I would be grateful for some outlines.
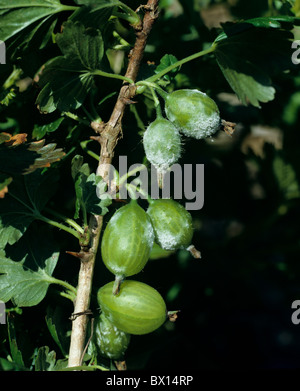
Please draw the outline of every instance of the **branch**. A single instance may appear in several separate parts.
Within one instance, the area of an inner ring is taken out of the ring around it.
[[[78,281],[77,296],[74,309],[74,315],[81,314],[73,320],[68,367],[80,366],[82,362],[82,356],[84,349],[88,319],[86,313],[89,309],[92,282],[95,260],[99,242],[103,221],[103,216],[91,216],[89,227],[91,234],[91,247],[87,249],[82,248],[81,251],[85,256],[81,257],[81,262]],[[106,179],[108,174],[106,165],[112,162],[114,151],[118,141],[122,136],[122,121],[125,110],[127,106],[135,94],[137,88],[133,85],[125,82],[120,90],[118,98],[109,120],[106,124],[91,123],[92,128],[100,135],[93,138],[100,142],[101,149],[98,169],[96,173]],[[142,25],[136,32],[136,40],[135,45],[130,54],[128,65],[125,77],[135,82],[137,77],[140,65],[149,34],[155,21],[158,16],[158,4],[159,0],[148,0],[147,4],[144,6],[145,14]]]

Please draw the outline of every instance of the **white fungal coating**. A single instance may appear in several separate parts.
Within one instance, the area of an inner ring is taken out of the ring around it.
[[[179,229],[177,232],[165,230],[166,229],[162,229],[158,231],[157,230],[159,244],[163,249],[168,250],[174,250],[178,249],[178,244],[182,239],[182,231],[180,231]],[[189,230],[190,227],[189,222],[185,222],[180,226],[183,231],[187,230]],[[179,248],[184,248],[184,246],[180,246]],[[170,223],[172,223],[171,220]]]
[[[175,250],[181,248],[186,248],[190,245],[193,233],[192,222],[192,218],[188,211],[187,212],[183,206],[171,199],[159,199],[151,202],[147,212],[151,219],[155,235],[156,241],[164,250]]]
[[[210,136],[216,132],[220,127],[221,120],[218,108],[215,102],[203,92],[196,90],[183,89],[175,91],[168,95],[166,100],[165,111],[168,118],[185,135],[197,139],[202,139]]]
[[[150,124],[144,134],[143,141],[146,156],[149,162],[154,165],[155,168],[162,172],[166,171],[170,166],[177,162],[181,154],[181,138],[178,129],[169,121],[167,119],[159,118]]]

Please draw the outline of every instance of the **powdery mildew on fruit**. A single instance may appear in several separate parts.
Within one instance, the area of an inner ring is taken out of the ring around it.
[[[97,322],[96,319],[95,336],[95,340],[96,344],[102,355],[103,355],[112,359],[119,359],[123,357],[125,352],[126,351],[130,341],[130,335],[120,330],[115,326],[106,318],[101,314]]]
[[[166,171],[171,166],[178,161],[181,155],[181,138],[178,129],[169,121],[165,119],[158,119],[149,125],[144,135],[143,140],[144,147],[147,159],[157,169],[162,172]]]
[[[160,229],[158,238],[160,246],[163,248],[167,250],[176,250],[178,247],[178,243],[182,240],[181,235],[181,231],[176,234],[167,230],[161,230]],[[187,222],[181,226],[183,229],[188,230],[189,228],[189,223]],[[171,220],[170,218],[170,223],[172,223]]]
[[[184,207],[173,200],[169,199],[161,199],[153,202],[149,207],[147,211],[151,219],[154,230],[157,243],[165,250],[175,250],[181,248],[185,248],[189,245],[193,234],[191,215],[186,211]]]
[[[185,136],[197,139],[202,139],[210,136],[216,132],[220,127],[220,117],[218,108],[214,101],[203,92],[196,90],[184,90],[185,92],[186,98],[179,100],[176,105],[166,102],[165,112],[170,121],[176,125]],[[205,110],[205,104],[201,105],[200,102],[196,102],[196,105],[191,104],[188,98],[196,95],[194,94],[204,97],[213,108],[208,114]],[[186,114],[186,121],[184,127],[180,121],[180,116]],[[170,100],[173,99],[171,95]]]

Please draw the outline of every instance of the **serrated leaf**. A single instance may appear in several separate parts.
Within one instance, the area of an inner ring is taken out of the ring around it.
[[[97,28],[101,30],[105,28],[107,22],[112,14],[113,8],[118,5],[119,1],[115,0],[103,0],[97,1],[84,0],[80,1],[76,1],[76,3],[82,5],[79,9],[72,14],[69,19],[73,21],[79,20],[85,27],[90,27]]]
[[[23,0],[0,0],[1,23],[0,32],[0,40],[6,41],[19,33],[32,26],[38,21],[68,9],[58,1],[54,0],[29,0],[31,1]]]
[[[28,134],[24,133],[17,134],[13,136],[11,134],[3,132],[4,133],[0,133],[0,144],[5,144],[5,146],[14,146],[18,145],[23,144],[27,141],[27,135]]]
[[[56,149],[56,144],[45,144],[45,140],[40,140],[36,142],[29,143],[25,143],[27,134],[20,134],[12,136],[7,133],[0,133],[0,171],[13,175],[28,174],[35,171],[36,169],[44,167],[49,167],[52,163],[60,160],[65,154],[61,149]],[[1,136],[4,141],[1,144]]]
[[[64,111],[76,110],[82,105],[87,95],[94,85],[93,76],[93,71],[100,67],[101,62],[104,52],[104,46],[102,36],[100,30],[90,29],[85,29],[83,25],[77,22],[75,23],[69,21],[64,24],[63,33],[57,35],[57,42],[63,54],[63,55],[50,60],[46,64],[40,79],[39,83],[42,89],[37,99],[37,103],[40,111],[50,113],[57,109]]]
[[[83,157],[80,155],[75,155],[73,159],[72,158],[71,167],[71,174],[74,181],[76,180],[76,178],[80,171],[83,164]],[[88,174],[86,175],[89,175],[90,171],[88,169]]]
[[[5,90],[1,91],[0,96],[0,105],[7,106],[13,101],[16,96],[17,96],[15,87],[13,87],[8,90]]]
[[[80,65],[85,69],[95,70],[99,68],[104,54],[104,46],[102,36],[100,31],[95,29],[90,28],[86,29],[81,23],[68,21],[63,24],[63,32],[56,37],[56,41],[65,58],[72,59],[72,61],[77,60]]]
[[[227,23],[222,25],[224,32],[219,35],[215,41],[216,48],[214,52],[219,66],[228,82],[243,104],[252,104],[253,106],[260,107],[260,102],[267,102],[274,99],[275,93],[271,78],[276,73],[281,72],[292,67],[291,57],[292,53],[291,42],[293,35],[290,31],[294,24],[298,24],[299,20],[293,17],[285,16],[280,17],[268,18],[257,18],[248,20],[238,23]]]
[[[83,159],[80,155],[76,155],[73,159],[71,169],[72,177],[74,181],[75,185],[76,201],[74,218],[77,219],[79,216],[80,209],[83,213],[85,219],[87,213],[98,215],[104,215],[108,211],[107,207],[111,204],[112,200],[108,195],[104,194],[104,191],[101,192],[101,186],[106,186],[106,184],[100,176],[96,176],[94,173],[90,174],[90,170],[87,163],[83,164]],[[100,196],[103,193],[102,197]]]
[[[4,303],[11,299],[18,307],[26,307],[36,305],[42,301],[46,294],[49,286],[53,281],[52,274],[56,266],[59,256],[58,246],[47,230],[47,238],[45,242],[44,230],[35,230],[26,235],[18,244],[8,249],[6,256],[11,258],[0,256],[0,298]]]
[[[101,176],[97,176],[93,172],[86,180],[81,183],[82,191],[82,200],[85,205],[87,212],[96,215],[102,215],[106,214],[108,210],[107,208],[112,202],[108,195],[100,199],[97,193],[97,190],[101,189],[107,184],[103,180]]]
[[[49,353],[49,349],[48,345],[43,347],[39,348],[37,356],[35,362],[35,371],[53,371],[55,366],[56,359],[56,355],[55,351],[50,351]]]
[[[29,225],[36,219],[37,215],[44,207],[56,190],[58,178],[56,171],[48,171],[42,174],[42,170],[37,170],[33,173],[25,176],[16,177],[10,185],[9,192],[4,199],[0,199],[0,248],[4,248],[8,244],[13,244],[19,240],[26,231]]]

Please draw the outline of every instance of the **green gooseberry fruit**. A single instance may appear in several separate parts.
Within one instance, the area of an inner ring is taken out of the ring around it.
[[[191,137],[197,139],[202,139],[210,136],[216,132],[220,128],[221,122],[219,110],[214,100],[209,97],[203,92],[193,89],[181,89],[166,95],[165,100],[165,111],[168,118],[185,136]]]
[[[171,255],[175,252],[174,251],[162,249],[155,241],[154,243],[149,258],[151,260],[155,260],[169,257]]]
[[[115,326],[107,319],[102,312],[94,321],[94,327],[93,342],[95,346],[97,351],[101,356],[114,360],[122,360],[128,347],[131,337],[131,335],[120,330]]]
[[[143,137],[143,143],[146,156],[148,160],[157,170],[157,171],[162,173],[166,172],[168,168],[179,160],[181,153],[181,138],[178,129],[173,124],[173,123],[162,117],[159,117],[147,127]]]
[[[193,235],[192,217],[188,211],[179,203],[171,199],[159,199],[150,201],[147,213],[150,217],[155,235],[155,240],[163,250],[176,250],[181,248],[186,249],[190,246]]]
[[[98,302],[106,318],[120,330],[126,333],[137,335],[147,334],[157,329],[164,323],[167,318],[167,312],[166,305],[161,295],[155,289],[144,283],[131,280],[125,280],[121,285],[118,295],[112,295],[112,289],[115,282],[110,282],[99,289],[97,295]]]
[[[121,280],[125,277],[131,276],[138,273],[143,269],[149,258],[152,248],[154,240],[154,233],[150,218],[144,210],[138,205],[137,201],[132,199],[129,204],[122,207],[116,211],[109,221],[104,231],[101,243],[101,252],[103,261],[107,268]]]

